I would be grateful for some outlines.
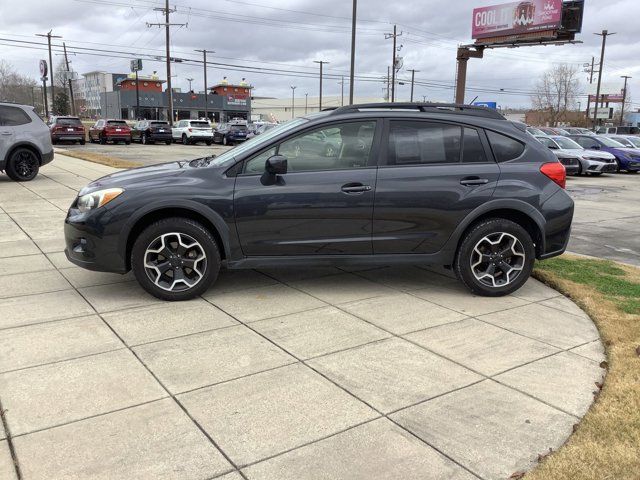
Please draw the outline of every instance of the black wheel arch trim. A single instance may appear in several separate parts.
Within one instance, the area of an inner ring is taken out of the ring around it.
[[[536,252],[545,252],[545,231],[546,221],[543,215],[533,206],[523,201],[511,199],[495,199],[485,203],[474,210],[465,217],[458,225],[447,241],[442,251],[446,251],[452,262],[462,240],[462,236],[467,229],[480,218],[494,212],[509,210],[523,214],[533,221],[540,233],[540,238],[533,241],[541,244],[536,244]]]
[[[43,154],[39,147],[33,143],[28,141],[19,141],[18,143],[14,144],[8,152],[6,156],[5,163],[17,149],[22,147],[26,147],[35,152],[38,158],[38,160],[41,166],[43,162]],[[53,148],[52,151],[53,153]]]
[[[232,242],[235,240],[230,237],[236,232],[232,232],[227,223],[220,215],[197,202],[186,200],[178,201],[174,200],[160,201],[150,204],[136,211],[134,215],[125,223],[118,241],[118,250],[128,264],[127,252],[130,245],[130,236],[136,225],[145,217],[151,214],[165,210],[187,210],[203,217],[210,222],[216,231],[212,233],[220,239],[225,258],[230,258],[232,254]]]

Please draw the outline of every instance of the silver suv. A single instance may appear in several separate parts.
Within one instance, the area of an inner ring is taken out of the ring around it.
[[[28,181],[35,178],[41,166],[51,162],[54,156],[49,129],[39,116],[35,112],[31,106],[8,103],[0,103],[0,171],[4,171],[13,181]]]

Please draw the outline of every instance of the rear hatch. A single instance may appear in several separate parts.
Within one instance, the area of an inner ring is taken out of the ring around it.
[[[130,128],[124,120],[108,120],[105,126],[105,133],[115,135],[126,135],[130,133]]]
[[[190,127],[192,131],[207,131],[212,133],[212,129],[209,123],[204,121],[193,121],[191,122],[190,123]]]
[[[152,121],[149,126],[149,130],[153,133],[171,133],[171,129],[169,124],[168,122],[158,121]]]
[[[57,119],[54,127],[53,128],[53,132],[60,134],[71,134],[75,135],[79,133],[84,133],[85,130],[79,118],[69,117],[63,117]]]

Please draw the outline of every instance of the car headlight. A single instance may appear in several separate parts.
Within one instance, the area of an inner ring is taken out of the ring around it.
[[[93,192],[79,196],[77,202],[77,208],[82,212],[90,211],[101,207],[114,199],[125,191],[121,188],[111,188]]]

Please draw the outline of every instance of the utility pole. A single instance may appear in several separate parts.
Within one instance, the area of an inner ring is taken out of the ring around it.
[[[326,64],[330,63],[330,62],[319,60],[321,61],[314,61],[314,63],[318,63],[320,65],[319,74],[319,111],[323,110],[322,109],[322,93],[323,87],[322,89],[323,81],[323,65]]]
[[[168,95],[168,119],[170,126],[173,126],[173,118],[174,114],[173,109],[173,95],[171,77],[171,67],[170,44],[170,26],[183,26],[186,24],[170,24],[170,14],[176,11],[173,9],[169,9],[169,0],[165,0],[165,8],[154,8],[154,11],[162,11],[165,15],[165,23],[147,23],[147,27],[156,26],[160,27],[164,25],[165,29],[166,55],[167,85]]]
[[[593,125],[595,130],[598,122],[597,118],[598,110],[600,99],[601,83],[604,66],[604,61],[606,42],[607,36],[616,34],[614,33],[609,33],[608,30],[603,30],[602,33],[597,33],[595,34],[602,37],[602,43],[600,61],[600,65],[598,75],[597,89],[595,102],[594,113]]]
[[[68,80],[70,97],[71,112],[74,117],[76,114],[75,104],[75,100],[73,94],[73,88],[72,83],[71,72],[67,55],[66,44],[67,43],[63,42],[64,55],[66,67],[66,71],[68,72],[69,76]]]
[[[413,69],[412,69],[408,71],[410,71],[412,75],[411,74],[411,79],[410,102],[413,102],[414,94],[414,87],[415,73],[420,71]]]
[[[623,99],[621,113],[620,126],[624,126],[624,121],[625,105],[627,97],[627,81],[633,77],[625,75],[620,77],[624,79]]]
[[[54,100],[55,96],[54,85],[54,66],[52,61],[51,38],[63,38],[60,36],[52,35],[52,29],[48,33],[44,34],[37,34],[35,36],[46,37],[48,42],[49,66],[49,72],[51,92],[51,108],[53,111]],[[45,112],[45,117],[48,117],[48,112]]]
[[[387,77],[386,81],[387,87],[386,96],[387,102],[390,102],[391,99],[390,94],[390,68],[388,65],[387,70]]]
[[[355,57],[356,28],[357,4],[357,0],[353,0],[352,17],[352,25],[351,48],[350,78],[349,105],[352,105],[354,100],[354,79]]]
[[[295,89],[298,87],[296,86],[290,86],[290,87],[292,90],[292,116],[291,114],[292,120],[295,116],[295,113],[294,115],[295,109]]]
[[[207,51],[205,48],[201,50],[196,50],[194,51],[203,53],[203,58],[204,80],[204,96],[205,108],[204,110],[205,114],[205,118],[209,119],[208,114],[208,94],[207,71],[207,53],[216,53],[212,50]]]
[[[305,115],[307,114],[308,106],[308,93],[305,93]]]
[[[393,51],[391,67],[391,102],[395,102],[395,82],[396,60],[396,51],[397,37],[402,35],[402,32],[397,33],[397,27],[398,26],[394,25],[393,34],[385,34],[385,39],[393,38]]]

